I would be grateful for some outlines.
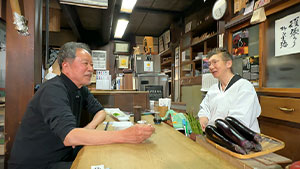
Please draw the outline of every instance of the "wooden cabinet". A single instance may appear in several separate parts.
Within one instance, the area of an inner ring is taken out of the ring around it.
[[[290,98],[277,97],[265,96],[260,96],[260,102],[262,109],[262,111],[261,116],[268,117],[281,120],[298,123],[300,123],[300,99]]]
[[[250,21],[252,14],[235,16],[231,13],[232,18],[227,19],[225,27],[226,29],[228,50],[232,53],[234,53],[233,40],[233,34],[238,31],[243,30],[246,28],[257,27],[259,31],[255,31],[254,35],[258,37],[258,41],[252,41],[258,44],[257,47],[250,47],[250,41],[248,51],[255,50],[259,57],[259,80],[256,89],[259,96],[262,109],[261,115],[259,121],[261,133],[277,138],[285,142],[285,149],[278,151],[278,153],[294,160],[299,160],[300,156],[299,151],[300,147],[296,140],[300,140],[300,90],[300,83],[299,69],[296,65],[300,63],[299,57],[300,53],[289,54],[277,57],[275,53],[275,43],[279,42],[275,38],[276,34],[274,30],[276,29],[275,25],[278,20],[295,13],[300,12],[300,8],[299,7],[300,1],[289,0],[285,1],[274,0],[272,1],[264,7],[267,20],[255,25],[251,25]],[[233,5],[235,0],[230,0],[229,4]]]
[[[91,91],[95,98],[99,100],[103,107],[110,108],[120,108],[122,111],[133,112],[133,106],[141,106],[142,110],[149,109],[149,92],[143,91],[104,91],[99,90],[95,91]]]

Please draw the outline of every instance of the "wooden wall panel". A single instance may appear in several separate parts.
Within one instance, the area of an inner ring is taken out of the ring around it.
[[[300,126],[299,124],[291,123],[284,121],[272,119],[270,118],[260,117],[259,120],[260,127],[261,131],[261,133],[271,136],[285,142],[285,148],[276,152],[277,153],[284,156],[289,158],[293,161],[299,160],[300,158],[300,152],[299,154],[300,146],[299,142],[300,138]]]
[[[22,36],[18,34],[14,27],[11,9],[9,1],[7,1],[6,20],[7,31],[6,34],[7,41],[6,45],[6,87],[5,91],[6,93],[5,138],[5,144],[6,148],[5,157],[5,168],[12,147],[16,132],[18,128],[29,101],[33,97],[35,84],[41,82],[41,63],[42,49],[41,42],[42,38],[41,19],[42,1],[27,0],[20,3],[23,13],[28,20],[29,36]]]
[[[115,97],[115,106],[121,109],[122,111],[133,112],[133,105],[134,107],[133,98],[133,94],[116,94]]]
[[[59,9],[53,8],[49,8],[49,31],[56,32],[60,32],[60,30],[61,10]],[[43,22],[42,24],[44,32],[45,30],[45,6],[43,9]]]
[[[133,97],[133,106],[142,106],[142,110],[147,109],[151,108],[150,107],[150,103],[148,94],[134,94]]]
[[[133,112],[133,106],[139,105],[137,106],[142,106],[142,110],[149,109],[149,93],[135,93],[133,90],[133,93],[122,93],[122,91],[119,93],[112,93],[108,92],[106,93],[96,94],[92,92],[94,95],[102,105],[103,107],[108,108],[120,108],[122,111]]]
[[[115,55],[113,53],[114,44],[113,41],[109,41],[109,43],[99,48],[100,47],[95,47],[91,46],[90,45],[91,49],[100,50],[105,50],[107,53],[106,52],[107,58],[106,62],[107,66],[106,64],[106,69],[109,70],[109,74],[110,74],[112,79],[115,79],[116,78],[115,61]]]

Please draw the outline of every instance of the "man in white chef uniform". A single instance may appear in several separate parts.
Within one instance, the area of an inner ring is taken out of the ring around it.
[[[212,86],[211,86],[201,104],[200,105],[200,109],[198,113],[199,119],[201,125],[203,130],[204,130],[207,125],[214,125],[215,119],[224,119],[228,116],[232,116],[249,128],[254,131],[260,133],[260,129],[259,127],[257,118],[261,114],[261,109],[256,92],[252,84],[247,80],[242,78],[238,75],[234,75],[232,69],[233,62],[232,61],[232,56],[225,49],[217,48],[208,53],[207,57],[208,57],[209,68],[214,77],[220,81]]]

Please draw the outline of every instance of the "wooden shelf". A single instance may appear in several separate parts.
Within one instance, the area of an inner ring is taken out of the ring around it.
[[[193,62],[197,62],[202,61],[202,59],[194,59]]]
[[[191,44],[192,47],[196,46],[200,44],[213,38],[216,38],[218,34],[219,33],[215,33],[210,36],[202,40],[201,40],[198,42]]]
[[[184,70],[183,68],[182,72],[189,72],[193,70]]]
[[[255,88],[256,92],[261,93],[267,95],[277,96],[290,97],[300,97],[300,89],[298,88],[272,88],[262,87],[260,88]]]
[[[166,50],[160,53],[159,52],[160,57],[170,56],[172,52],[170,48]]]
[[[179,50],[184,51],[190,48],[191,46],[192,45],[187,45],[189,46],[184,47],[181,49]]]
[[[244,22],[249,21],[250,21],[251,18],[253,14],[253,11],[247,14],[248,15],[243,15],[243,14],[233,17],[229,22],[225,24],[225,29],[228,29],[238,25]],[[279,4],[283,2],[280,0],[274,0],[264,6],[266,12],[266,16],[273,14],[273,13],[275,11],[269,10],[270,9],[277,5],[281,5],[282,7],[286,4]],[[297,2],[295,1],[293,2],[286,2],[287,6],[289,5],[293,5],[294,3],[296,4]]]
[[[161,66],[171,65],[172,61],[173,60],[168,60],[162,63],[161,62]]]
[[[202,83],[202,76],[193,76],[191,77],[181,77],[180,82],[181,85],[198,85]]]
[[[192,30],[193,34],[196,34],[200,32],[207,32],[211,29],[213,24],[216,24],[217,21],[214,20],[211,15],[209,15],[207,20],[203,21],[202,23],[195,27],[196,28]]]
[[[165,71],[162,71],[162,73],[171,73],[172,71],[173,70],[169,70]]]
[[[187,61],[183,61],[181,62],[181,66],[189,64],[193,64],[193,61],[189,60]]]
[[[229,22],[226,24],[225,25],[225,29],[228,29],[240,24],[247,21],[251,19],[252,15],[252,12],[246,15],[239,15],[234,18]]]

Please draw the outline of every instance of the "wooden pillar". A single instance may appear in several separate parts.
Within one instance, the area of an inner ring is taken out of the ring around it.
[[[0,19],[4,20],[5,21],[6,20],[5,9],[6,5],[6,1],[4,0],[0,0]]]
[[[5,92],[6,92],[5,137],[5,145],[6,149],[5,156],[5,168],[7,168],[7,163],[16,133],[28,103],[34,94],[34,85],[41,82],[42,49],[42,0],[19,0],[22,13],[28,21],[29,32],[30,36],[23,36],[18,34],[13,23],[13,19],[10,2],[11,1],[7,1],[6,12],[6,53],[6,87]]]

